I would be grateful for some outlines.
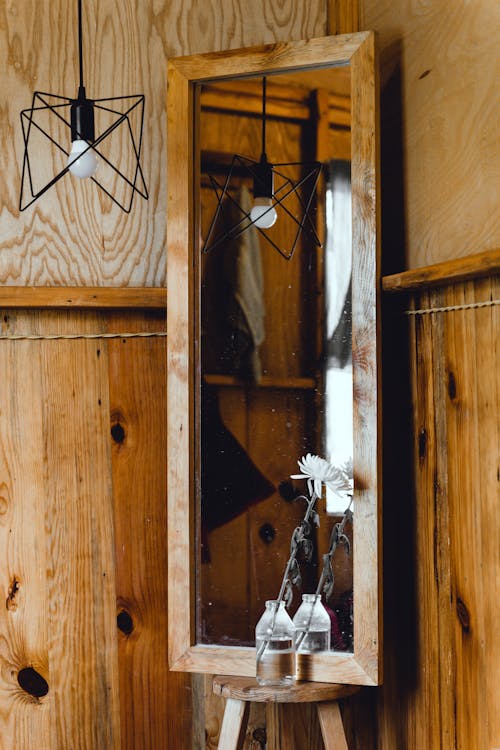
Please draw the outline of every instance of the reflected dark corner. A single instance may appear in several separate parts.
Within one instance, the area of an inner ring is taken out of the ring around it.
[[[319,247],[305,230],[296,242],[296,222],[289,223],[287,213],[297,215],[304,204],[300,191],[290,197],[290,205],[264,233],[253,225],[198,255],[198,272],[201,289],[199,330],[201,375],[197,393],[197,422],[201,465],[197,468],[198,514],[197,642],[209,644],[254,646],[255,626],[268,600],[277,596],[289,552],[291,535],[303,516],[303,502],[296,499],[307,490],[304,482],[289,479],[297,470],[297,460],[309,452],[343,463],[353,455],[351,276],[352,272],[350,162],[350,70],[346,67],[303,73],[272,76],[268,79],[267,152],[270,161],[291,163],[295,170],[289,180],[300,183],[302,167],[321,156],[321,172],[309,215],[321,243]],[[210,106],[204,106],[204,88],[201,92],[200,141],[201,184],[199,190],[202,247],[208,232],[225,237],[213,222],[214,210],[222,222],[238,221],[238,206],[249,216],[254,205],[253,186],[243,170],[230,169],[233,151],[241,151],[242,140],[255,158],[259,158],[259,112],[244,104],[238,114],[216,105],[217,83],[210,83]],[[335,581],[331,598],[324,603],[330,616],[332,650],[353,652],[352,524],[346,527],[352,550],[338,548],[333,562]],[[292,617],[301,602],[301,594],[315,591],[333,525],[339,521],[348,503],[329,497],[320,509],[321,527],[314,531],[312,561],[301,560],[302,591],[296,591],[290,610]],[[329,116],[324,142],[320,142],[316,98],[319,85],[346,105]],[[273,96],[285,102],[288,95],[292,101],[301,96],[309,107],[309,116],[299,120],[273,109]],[[238,95],[250,103],[258,79],[238,81]],[[214,181],[228,192],[227,206],[221,205],[220,192],[214,195]],[[275,250],[293,244],[293,258]]]

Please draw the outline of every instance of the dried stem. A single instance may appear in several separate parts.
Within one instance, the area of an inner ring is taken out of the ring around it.
[[[323,556],[324,563],[322,571],[315,593],[315,598],[310,612],[308,621],[305,628],[297,639],[296,644],[297,652],[303,640],[309,632],[315,605],[320,597],[328,575],[327,570],[331,567],[326,565],[327,560],[331,565],[331,560],[340,541],[345,537],[344,530],[347,523],[352,517],[352,513],[350,509],[352,504],[352,495],[349,504],[344,512],[342,520],[334,525],[330,537],[330,541],[328,553]]]

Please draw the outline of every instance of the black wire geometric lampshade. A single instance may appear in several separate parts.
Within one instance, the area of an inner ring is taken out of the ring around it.
[[[320,162],[269,163],[266,153],[266,77],[262,82],[262,149],[259,161],[237,154],[233,156],[227,172],[222,181],[216,171],[207,166],[206,173],[217,198],[217,206],[201,251],[208,252],[228,240],[237,237],[251,226],[255,226],[261,236],[277,250],[287,261],[292,257],[301,234],[304,231],[315,246],[321,246],[310,212],[322,166]],[[253,186],[253,206],[249,212],[238,202],[238,187],[246,178]],[[285,247],[281,247],[272,227],[279,222],[288,222],[290,231],[284,233],[290,238]]]
[[[87,99],[83,78],[82,29],[82,1],[78,0],[78,29],[80,82],[77,97],[73,98],[39,91],[34,92],[31,107],[20,112],[23,135],[24,147],[19,206],[20,211],[25,210],[69,172],[80,178],[90,178],[116,205],[129,214],[135,193],[148,200],[148,193],[140,161],[143,133],[145,96],[141,94],[95,99]],[[40,149],[52,149],[53,154],[50,162],[52,173],[44,175],[40,163]],[[124,172],[122,164],[126,161],[129,169]],[[119,159],[120,167],[112,162]]]

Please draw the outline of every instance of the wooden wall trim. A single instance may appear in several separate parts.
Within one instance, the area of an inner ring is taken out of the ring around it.
[[[356,32],[361,30],[359,20],[360,16],[359,9],[359,0],[327,0],[327,34],[333,35],[338,34],[343,34]]]
[[[470,279],[483,277],[500,272],[500,248],[444,262],[383,277],[382,286],[384,292],[396,292],[422,289],[433,286],[443,286],[450,283],[454,283]]]
[[[9,286],[0,288],[0,308],[68,308],[77,309],[92,308],[125,309],[135,308],[140,309],[166,309],[167,303],[167,288],[136,288],[84,287],[30,287]]]

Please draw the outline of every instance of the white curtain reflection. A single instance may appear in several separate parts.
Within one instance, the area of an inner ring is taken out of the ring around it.
[[[343,161],[331,161],[326,193],[325,297],[326,301],[325,330],[325,406],[324,453],[334,465],[341,465],[353,458],[353,395],[352,372],[352,325],[351,302],[352,246],[352,213],[350,163]],[[327,512],[340,513],[346,509],[346,502],[330,491],[327,491]]]

